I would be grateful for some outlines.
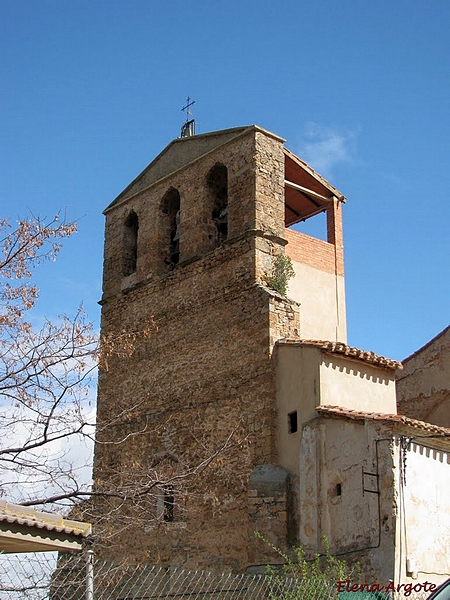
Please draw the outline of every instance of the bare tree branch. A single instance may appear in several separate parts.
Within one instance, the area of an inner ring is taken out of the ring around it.
[[[88,519],[95,519],[99,536],[109,540],[117,538],[141,513],[149,522],[161,520],[160,501],[162,491],[169,488],[179,494],[193,494],[193,487],[187,483],[202,476],[213,466],[218,467],[223,456],[246,443],[239,435],[239,427],[225,435],[223,441],[213,446],[192,432],[195,459],[165,454],[148,458],[142,469],[131,469],[109,466],[106,479],[98,476],[94,486],[85,471],[91,467],[94,441],[98,448],[119,447],[118,454],[140,437],[159,436],[165,425],[153,426],[144,418],[148,397],[139,397],[133,406],[115,406],[109,419],[95,429],[95,387],[97,365],[105,372],[115,360],[131,357],[143,339],[153,334],[158,329],[152,319],[135,331],[127,329],[102,338],[101,344],[81,306],[73,317],[63,315],[52,321],[46,320],[37,331],[25,317],[39,296],[38,288],[32,283],[33,270],[47,260],[55,260],[60,248],[60,241],[76,232],[76,224],[58,219],[31,218],[20,220],[14,229],[7,221],[0,221],[0,494],[26,506],[35,506],[75,508],[75,514]],[[86,458],[80,461],[81,450]],[[171,422],[168,414],[166,424]]]

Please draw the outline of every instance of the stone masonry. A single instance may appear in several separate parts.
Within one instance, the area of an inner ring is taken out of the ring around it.
[[[112,353],[100,372],[98,398],[98,442],[95,452],[95,487],[145,485],[146,479],[173,477],[173,486],[155,486],[142,502],[100,501],[94,508],[101,517],[109,515],[109,547],[102,550],[105,555],[196,568],[240,570],[269,561],[269,549],[253,535],[257,529],[283,549],[295,537],[289,526],[289,473],[277,463],[275,381],[272,349],[278,338],[301,338],[299,302],[266,287],[266,277],[277,254],[286,252],[310,267],[343,276],[340,204],[331,186],[298,161],[298,177],[308,177],[315,186],[314,193],[335,197],[322,207],[329,215],[329,242],[318,241],[321,251],[317,254],[315,240],[286,229],[285,174],[286,155],[282,139],[254,125],[173,141],[105,211],[106,223],[102,309],[102,337],[108,339],[133,337],[133,353]],[[210,466],[187,479],[178,476],[203,464],[216,455]],[[148,336],[139,334],[150,328]]]

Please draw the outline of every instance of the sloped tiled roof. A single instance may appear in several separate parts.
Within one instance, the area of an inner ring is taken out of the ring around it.
[[[366,351],[346,344],[341,342],[337,342],[320,340],[306,340],[282,339],[277,341],[277,344],[282,344],[304,346],[314,346],[327,353],[343,355],[349,358],[392,370],[402,369],[402,363],[392,359],[378,355],[371,351]]]
[[[23,506],[9,503],[4,500],[0,500],[0,522],[6,522],[13,524],[24,525],[55,532],[81,536],[86,537],[91,531],[91,526],[87,523],[69,520],[64,518],[58,514],[38,511],[30,507]]]
[[[337,406],[325,405],[316,407],[316,411],[320,414],[327,417],[333,417],[359,421],[368,420],[377,421],[393,425],[402,425],[415,429],[433,436],[450,437],[450,429],[401,415],[397,414],[391,414],[359,411]]]

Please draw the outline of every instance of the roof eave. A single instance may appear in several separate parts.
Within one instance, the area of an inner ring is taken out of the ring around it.
[[[342,342],[338,342],[322,340],[307,340],[283,338],[276,341],[276,345],[284,345],[316,348],[325,354],[332,356],[344,358],[366,364],[376,367],[395,371],[404,368],[401,362],[379,355],[371,351],[366,351],[346,344]]]
[[[324,417],[363,422],[368,421],[386,425],[400,433],[409,430],[412,434],[416,433],[416,436],[427,439],[439,439],[448,441],[450,444],[450,428],[441,427],[433,424],[397,414],[364,412],[345,408],[338,406],[325,405],[323,406],[317,406],[315,410],[319,415]],[[420,436],[417,435],[417,431],[420,431]]]
[[[319,183],[327,189],[330,193],[330,200],[333,195],[337,199],[342,202],[346,202],[346,197],[336,188],[330,184],[327,180],[318,173],[309,165],[291,151],[288,148],[284,147],[284,152],[287,157],[294,162],[301,168],[305,171]]]

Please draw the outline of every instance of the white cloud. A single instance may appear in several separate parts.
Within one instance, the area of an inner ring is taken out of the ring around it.
[[[355,138],[355,133],[351,131],[343,132],[311,122],[305,124],[305,130],[303,135],[300,140],[296,153],[319,173],[325,176],[330,177],[336,165],[344,163],[352,163],[353,159]]]
[[[95,427],[96,408],[94,398],[90,406],[88,401],[73,414],[73,428],[77,429],[77,415],[83,421],[91,424],[84,429],[88,436],[80,434],[60,438],[26,453],[20,454],[19,460],[23,467],[6,462],[12,457],[5,455],[0,462],[1,467],[0,478],[0,494],[9,501],[18,503],[35,498],[46,498],[73,489],[89,489],[92,481],[92,463],[94,446],[93,439]],[[2,423],[0,423],[0,433],[4,433],[3,429],[7,428],[7,447],[22,447],[26,441],[35,436],[36,426],[34,415],[25,408],[20,411],[13,407],[9,408],[2,407]],[[71,408],[67,408],[67,426],[65,430],[70,431]],[[48,510],[56,507],[46,506],[44,510]],[[61,425],[57,419],[56,426]]]

